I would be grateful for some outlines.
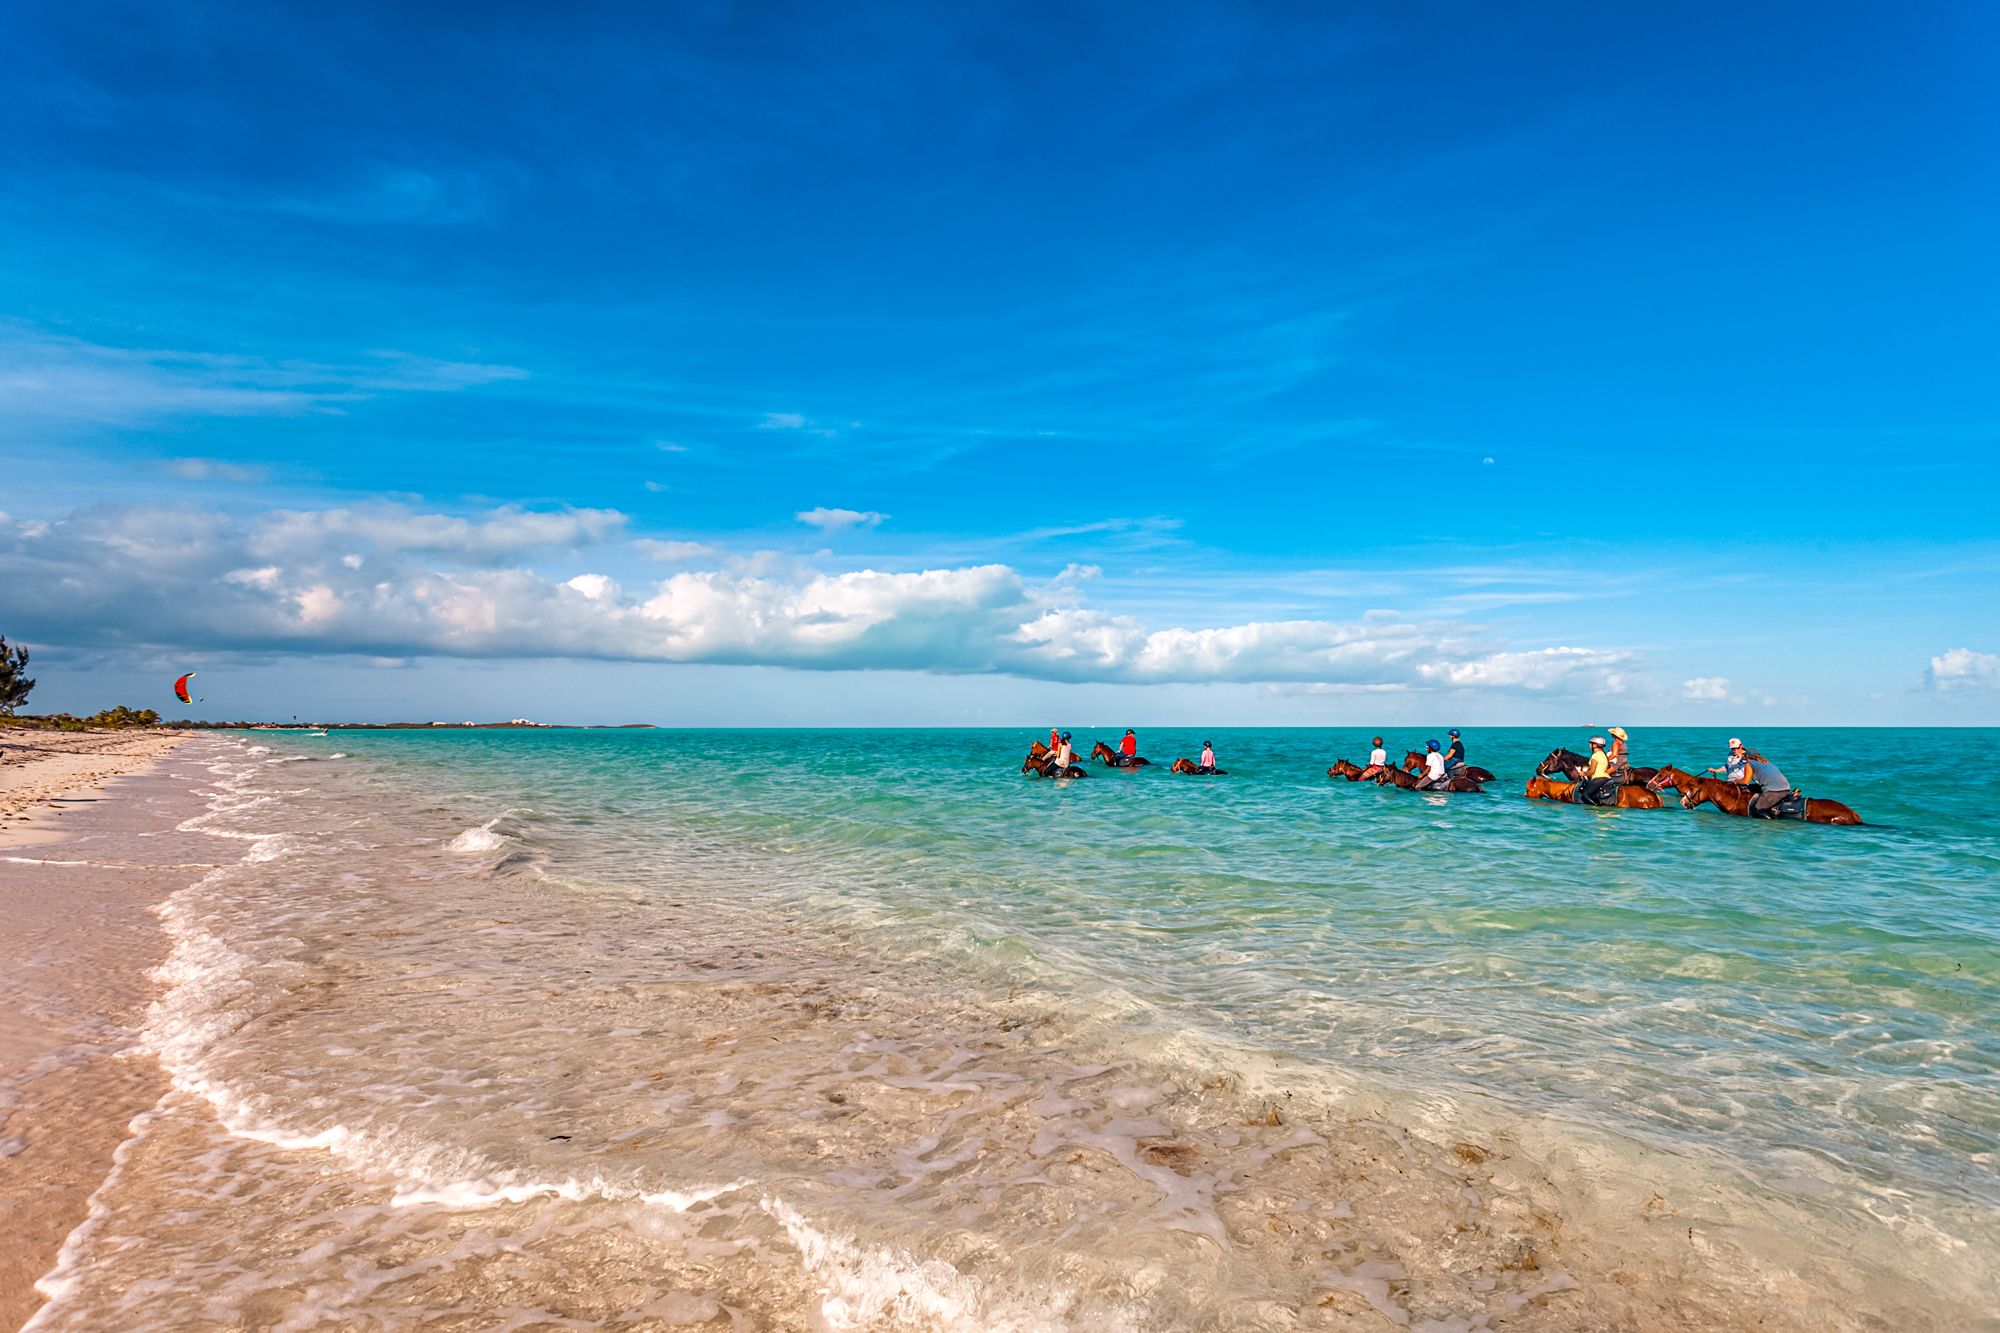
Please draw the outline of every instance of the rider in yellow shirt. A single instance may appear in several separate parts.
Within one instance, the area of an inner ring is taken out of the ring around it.
[[[1608,804],[1616,784],[1611,761],[1605,749],[1606,743],[1604,737],[1594,736],[1589,739],[1590,752],[1585,768],[1584,776],[1575,795],[1576,803],[1591,804]]]

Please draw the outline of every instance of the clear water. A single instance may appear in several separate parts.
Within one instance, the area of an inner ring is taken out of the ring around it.
[[[1018,774],[1027,732],[400,732],[202,742],[179,761],[214,807],[182,830],[246,853],[176,899],[167,921],[183,947],[150,1036],[180,1084],[67,1255],[49,1325],[236,1317],[260,1299],[301,1327],[382,1307],[518,1321],[728,1316],[762,1327],[1316,1327],[1363,1315],[1431,1326],[1720,1326],[1788,1310],[1805,1326],[1966,1327],[2000,1304],[2000,835],[2000,783],[1982,763],[1942,785],[1946,756],[1987,754],[2000,732],[1765,731],[1750,738],[1804,789],[1856,807],[1864,828],[1744,821],[1706,810],[1602,811],[1524,802],[1520,783],[1563,732],[1472,732],[1471,760],[1502,775],[1484,796],[1428,796],[1328,780],[1333,758],[1364,758],[1369,729],[1210,731],[1228,778],[1174,777],[1163,766],[1204,737],[1142,735],[1156,768],[1054,784]],[[171,1215],[189,1239],[158,1262],[209,1277],[205,1306],[169,1299],[134,1266],[140,1236]],[[1719,763],[1722,731],[1635,732],[1634,763]],[[1371,1176],[1357,1136],[1385,1136],[1412,1166],[1393,1183]],[[651,1274],[613,1312],[574,1269]],[[499,1305],[468,1295],[536,1255]],[[229,1220],[201,1250],[199,1218],[225,1196]],[[271,1256],[245,1279],[244,1246]]]

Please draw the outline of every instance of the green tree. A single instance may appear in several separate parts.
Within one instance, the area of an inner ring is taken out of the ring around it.
[[[24,674],[30,658],[30,653],[26,645],[17,645],[10,649],[4,636],[0,636],[0,715],[11,716],[21,705],[25,704],[36,682]]]

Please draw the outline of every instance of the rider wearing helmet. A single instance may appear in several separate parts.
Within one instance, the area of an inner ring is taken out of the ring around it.
[[[1583,804],[1607,803],[1618,782],[1612,773],[1610,758],[1606,751],[1606,739],[1600,736],[1594,736],[1589,739],[1590,753],[1586,762],[1584,774],[1575,793],[1575,802]]]
[[[1063,776],[1073,764],[1073,757],[1071,743],[1071,732],[1061,731],[1056,738],[1056,743],[1051,747],[1050,762],[1047,770],[1051,776]]]
[[[1444,751],[1444,765],[1447,770],[1463,769],[1466,765],[1465,753],[1459,730],[1454,728],[1448,731],[1449,742]]]
[[[1423,777],[1419,779],[1416,785],[1420,788],[1428,788],[1442,784],[1446,778],[1446,764],[1439,740],[1431,739],[1426,742],[1425,769]]]
[[[1212,774],[1216,772],[1216,761],[1212,741],[1204,740],[1197,769],[1198,774]]]
[[[1384,738],[1378,735],[1373,738],[1368,764],[1359,776],[1361,780],[1377,778],[1388,765],[1388,758],[1384,745]]]

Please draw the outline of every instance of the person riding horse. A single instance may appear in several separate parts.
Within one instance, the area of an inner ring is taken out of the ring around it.
[[[1362,770],[1361,777],[1365,779],[1378,778],[1381,772],[1389,766],[1383,738],[1379,735],[1372,738],[1372,747],[1367,766]]]
[[[1436,739],[1427,740],[1426,753],[1424,758],[1425,770],[1424,775],[1415,784],[1418,789],[1426,789],[1443,784],[1446,780],[1447,770],[1446,762],[1439,743]]]
[[[1586,762],[1584,775],[1575,794],[1577,803],[1594,805],[1611,803],[1623,779],[1614,776],[1604,737],[1594,736],[1589,739],[1590,753]]]

